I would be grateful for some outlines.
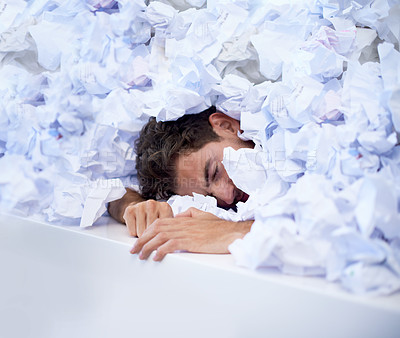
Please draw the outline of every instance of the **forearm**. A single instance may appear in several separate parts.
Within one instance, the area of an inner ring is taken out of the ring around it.
[[[121,199],[113,201],[108,204],[108,211],[111,216],[112,217],[119,222],[125,224],[125,221],[123,217],[125,210],[128,205],[132,205],[145,201],[145,199],[141,197],[141,195],[137,192],[131,189],[126,189],[127,191],[126,193]]]

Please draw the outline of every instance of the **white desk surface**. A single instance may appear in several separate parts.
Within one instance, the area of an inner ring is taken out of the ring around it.
[[[0,336],[4,337],[2,330],[10,337],[37,337],[37,331],[42,329],[37,311],[47,312],[48,318],[65,326],[52,327],[49,334],[40,337],[107,337],[119,332],[115,337],[126,337],[131,332],[133,323],[138,336],[155,337],[161,334],[165,337],[261,337],[265,336],[278,337],[400,337],[400,293],[385,297],[369,297],[353,295],[341,289],[339,285],[327,282],[321,278],[290,276],[271,270],[253,271],[235,266],[231,255],[213,255],[182,253],[169,254],[162,262],[140,261],[136,255],[128,253],[136,239],[129,236],[124,225],[104,216],[93,227],[65,226],[52,225],[8,215],[0,215],[0,264],[6,277],[0,280],[0,323]],[[69,318],[67,325],[57,312],[52,311],[54,297],[62,297],[58,300],[66,312],[83,312],[81,320]],[[45,281],[52,280],[41,293],[42,298],[27,304],[14,305],[12,299],[19,298],[23,286],[24,296],[30,298]],[[31,331],[18,329],[15,335],[8,335],[16,328],[11,324],[18,321],[21,315],[29,318]],[[60,296],[57,289],[70,289],[73,284],[78,293],[69,291]],[[88,288],[93,291],[90,300],[85,301]],[[117,319],[111,319],[108,315],[112,308]],[[99,321],[92,315],[101,313],[103,319]],[[13,316],[8,309],[14,307],[17,315]],[[39,257],[41,269],[34,267]],[[85,292],[78,290],[85,284]],[[15,267],[10,257],[15,257]],[[37,276],[38,270],[42,271],[41,276]],[[76,308],[78,302],[83,309]]]
[[[317,277],[309,277],[285,275],[273,269],[268,270],[264,269],[256,271],[240,267],[235,265],[233,257],[230,255],[180,253],[169,254],[169,259],[182,260],[196,264],[202,264],[207,266],[222,269],[234,273],[242,274],[251,278],[258,278],[270,282],[282,284],[295,288],[307,290],[314,292],[341,298],[370,305],[376,307],[381,307],[393,310],[398,312],[400,317],[400,292],[390,296],[384,297],[370,297],[354,295],[344,290],[337,283],[329,283],[325,279]],[[128,253],[137,239],[129,236],[125,226],[121,224],[109,217],[103,217],[96,222],[94,226],[85,228],[74,226],[62,227],[67,230],[78,232],[85,235],[92,236],[117,242],[126,245]]]

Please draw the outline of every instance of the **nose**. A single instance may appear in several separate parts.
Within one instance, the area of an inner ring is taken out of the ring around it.
[[[224,207],[228,207],[233,205],[234,204],[235,196],[235,190],[236,188],[231,179],[226,175],[226,178],[222,179],[215,183],[215,185],[213,188],[212,194],[217,198],[218,204],[219,206]]]

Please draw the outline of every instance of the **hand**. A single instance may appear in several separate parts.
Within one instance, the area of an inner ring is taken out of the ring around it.
[[[126,225],[131,236],[136,236],[140,237],[149,225],[150,225],[157,219],[173,217],[172,209],[168,203],[164,202],[158,202],[154,200],[148,200],[142,202],[129,204],[125,209],[123,216]]]
[[[158,250],[153,260],[158,261],[163,259],[166,254],[179,250],[200,253],[229,253],[228,246],[235,240],[244,236],[249,231],[253,221],[238,222],[226,221],[219,218],[214,215],[194,208],[190,208],[185,212],[173,218],[158,219],[148,227],[140,238],[136,242],[131,251],[132,254],[139,253],[139,259],[147,259],[154,250]]]

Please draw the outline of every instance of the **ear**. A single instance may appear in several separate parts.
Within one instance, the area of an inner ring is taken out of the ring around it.
[[[240,122],[237,120],[228,116],[225,114],[220,112],[216,112],[216,113],[211,114],[209,118],[209,121],[214,130],[219,136],[224,138],[225,137],[233,136],[237,137],[237,133],[240,129]]]

